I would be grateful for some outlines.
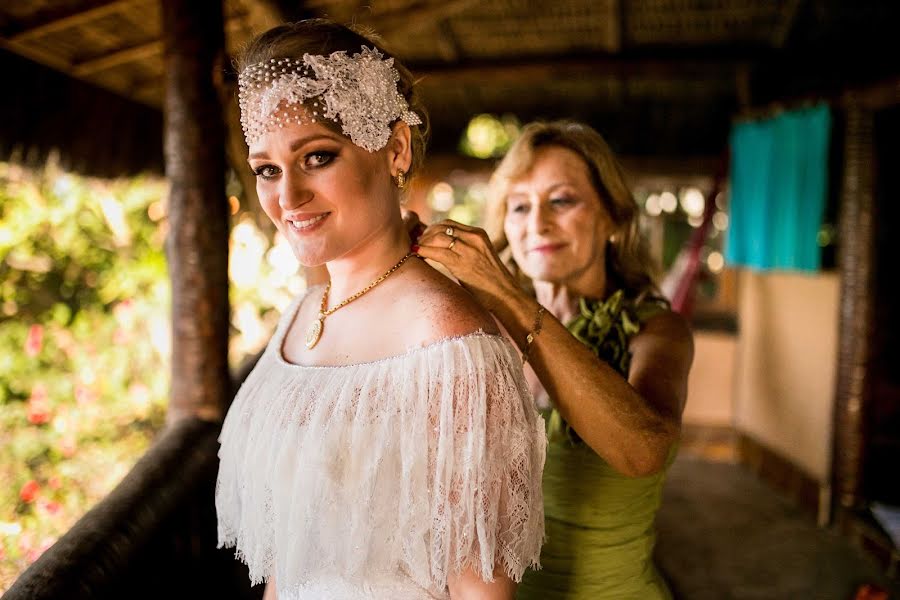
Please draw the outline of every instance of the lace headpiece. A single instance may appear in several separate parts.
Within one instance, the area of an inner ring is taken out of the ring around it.
[[[249,146],[269,130],[291,123],[313,123],[320,119],[328,119],[340,124],[343,132],[355,144],[371,152],[384,148],[391,136],[390,124],[399,118],[411,126],[423,123],[420,117],[412,111],[397,88],[399,73],[393,65],[393,58],[385,59],[377,49],[362,46],[361,52],[350,56],[344,51],[335,52],[328,56],[304,54],[302,59],[276,58],[247,67],[239,76],[239,100],[242,127]]]

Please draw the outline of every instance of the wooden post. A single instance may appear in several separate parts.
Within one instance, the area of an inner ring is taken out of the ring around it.
[[[225,191],[225,139],[224,122],[215,84],[224,70],[224,36],[222,1],[165,0],[161,2],[165,68],[165,167],[170,186],[169,207],[170,228],[166,247],[172,288],[172,377],[169,422],[191,415],[207,419],[220,419],[231,393],[227,357],[229,317],[228,292],[228,246],[229,214]]]
[[[873,111],[855,102],[848,102],[846,112],[844,167],[840,206],[839,262],[841,275],[838,366],[836,390],[832,463],[832,504],[838,522],[843,523],[849,512],[858,507],[862,494],[865,441],[865,414],[871,392],[869,373],[869,360],[872,337],[875,242],[873,148]]]

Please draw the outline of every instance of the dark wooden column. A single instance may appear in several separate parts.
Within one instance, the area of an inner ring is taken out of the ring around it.
[[[873,114],[871,110],[851,100],[847,103],[843,179],[840,207],[840,249],[839,262],[841,277],[838,366],[834,422],[834,443],[832,460],[833,502],[837,520],[842,522],[850,510],[856,509],[861,498],[865,439],[865,415],[871,392],[869,365],[873,322],[875,273],[874,268],[875,249],[873,145]]]
[[[228,246],[229,214],[225,191],[225,135],[222,111],[215,84],[224,67],[224,37],[222,1],[165,0],[161,2],[165,65],[165,156],[166,174],[170,184],[169,210],[170,226],[166,247],[172,288],[172,382],[169,415],[170,421],[189,415],[212,419],[220,417],[231,393],[227,359],[229,315],[228,296]]]

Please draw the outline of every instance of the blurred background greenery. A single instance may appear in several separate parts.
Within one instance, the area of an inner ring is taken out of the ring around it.
[[[116,180],[89,179],[61,171],[52,160],[40,171],[0,162],[0,480],[5,484],[0,490],[0,592],[123,478],[164,425],[169,383],[170,329],[169,311],[170,291],[164,250],[167,222],[165,179],[144,177]],[[232,313],[231,358],[233,367],[263,346],[281,310],[304,286],[288,244],[259,223],[258,217],[241,207],[237,196],[229,196],[233,221],[230,264]]]

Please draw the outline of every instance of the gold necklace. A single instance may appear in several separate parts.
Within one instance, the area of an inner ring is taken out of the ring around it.
[[[331,309],[326,309],[331,284],[330,280],[327,284],[323,295],[319,312],[316,320],[312,323],[307,332],[306,341],[306,348],[311,349],[317,344],[323,333],[325,318],[329,316],[341,308],[362,296],[386,279],[415,253],[409,253],[386,272],[360,291],[346,299]]]

